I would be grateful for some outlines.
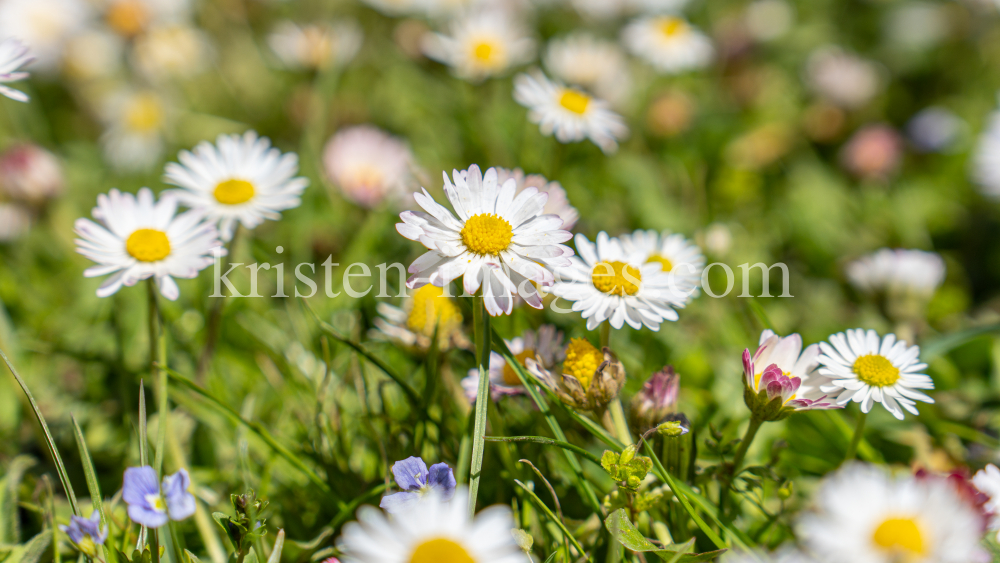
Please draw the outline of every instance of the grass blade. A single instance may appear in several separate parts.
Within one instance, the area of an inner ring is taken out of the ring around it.
[[[574,452],[582,456],[600,466],[600,459],[592,453],[580,447],[564,441],[556,440],[539,436],[519,436],[513,437],[491,436],[485,436],[483,440],[493,442],[525,442],[536,443],[546,445],[551,445],[562,448],[566,450]]]
[[[71,420],[74,430],[74,434],[81,459],[87,483],[88,490],[91,497],[93,507],[100,515],[102,527],[106,526],[110,527],[108,519],[103,510],[103,500],[92,459],[90,455],[82,430],[75,416],[71,415]],[[117,563],[117,554],[111,549],[105,549],[101,546],[102,551],[106,553],[108,563]]]
[[[588,560],[592,560],[575,537],[569,531],[561,520],[557,518],[553,512],[541,500],[532,490],[519,480],[515,479],[515,483],[522,488],[536,506],[542,511],[558,526],[565,536],[573,545],[581,556],[585,556]]]
[[[474,415],[474,427],[469,487],[469,508],[470,518],[474,518],[476,511],[478,493],[481,477],[485,445],[483,437],[485,433],[488,407],[492,398],[490,394],[489,366],[490,362],[492,337],[491,332],[491,317],[485,309],[484,298],[481,294],[475,297],[474,312],[477,362],[478,366],[478,384],[475,410]]]
[[[277,535],[271,554],[266,563],[279,563],[282,552],[285,539],[285,533],[283,529],[279,529]]]
[[[946,353],[980,336],[995,332],[1000,333],[1000,323],[997,324],[974,327],[939,337],[923,345],[921,355],[924,361]]]

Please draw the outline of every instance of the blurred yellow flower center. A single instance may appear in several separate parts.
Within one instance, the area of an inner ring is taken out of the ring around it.
[[[130,130],[143,133],[147,133],[158,129],[161,125],[163,121],[163,109],[157,98],[151,94],[138,94],[127,106],[125,112],[125,120],[127,125]]]
[[[445,289],[429,284],[416,290],[412,297],[412,303],[406,323],[410,330],[428,337],[432,337],[436,328],[440,337],[444,337],[456,329],[462,323],[462,316],[457,306],[443,293]]]
[[[581,338],[572,338],[566,352],[566,357],[562,369],[562,373],[576,378],[581,384],[584,390],[588,390],[598,367],[604,362],[604,354],[585,339]]]
[[[874,543],[885,550],[896,552],[904,557],[909,556],[920,556],[925,555],[925,544],[919,527],[912,518],[890,518],[881,523],[874,533],[873,538]]]
[[[410,558],[408,563],[475,563],[475,561],[467,551],[459,544],[451,540],[443,538],[439,538],[426,541],[417,546]]]
[[[149,505],[152,510],[161,513],[166,512],[167,507],[164,500],[162,496],[158,494],[150,494],[145,496],[145,499]]]
[[[303,29],[304,41],[304,45],[303,60],[306,65],[315,68],[325,68],[331,60],[333,55],[333,44],[332,37],[323,29],[317,26],[310,26]]]
[[[375,166],[368,164],[358,164],[352,171],[351,177],[349,181],[352,185],[349,187],[354,187],[368,189],[376,189],[382,187],[384,176],[381,170]]]
[[[479,255],[497,255],[508,248],[511,242],[513,234],[511,225],[504,219],[494,214],[483,213],[473,216],[466,222],[460,233],[463,242],[470,251]]]
[[[598,290],[610,295],[627,296],[635,295],[638,291],[641,274],[638,268],[619,261],[605,262],[597,263],[592,272],[592,282]]]
[[[880,355],[874,354],[870,354],[858,357],[853,366],[853,371],[860,380],[870,385],[881,387],[893,385],[900,378],[900,372],[898,368],[894,367],[888,359]]]
[[[521,381],[515,371],[510,365],[511,364],[505,362],[504,366],[503,375],[504,384],[510,386],[521,386]],[[525,366],[525,359],[536,357],[536,351],[532,349],[526,349],[520,353],[515,355],[515,358],[521,366]]]
[[[92,558],[96,557],[96,545],[91,536],[86,534],[77,545],[80,551]]]
[[[170,254],[171,248],[169,240],[164,232],[156,229],[144,229],[135,230],[126,241],[126,249],[128,253],[137,260],[144,262],[155,262],[164,259]]]
[[[670,272],[673,268],[673,264],[671,260],[659,253],[654,253],[649,257],[648,262],[653,262],[661,264],[661,272]]]
[[[485,62],[489,62],[494,53],[495,49],[491,43],[485,42],[479,42],[474,47],[473,52],[474,56],[478,61]]]
[[[581,115],[585,113],[589,105],[591,99],[588,95],[576,90],[565,90],[562,94],[559,101],[560,105],[571,112]]]
[[[120,0],[112,5],[106,13],[105,18],[107,23],[114,31],[123,36],[130,37],[137,35],[145,28],[149,21],[149,14],[143,3],[139,0]]]
[[[665,17],[660,20],[659,27],[662,34],[667,37],[670,38],[674,37],[682,33],[686,30],[686,24],[682,19],[674,17]]]
[[[238,179],[230,179],[218,183],[214,191],[214,196],[219,203],[230,205],[242,204],[250,200],[255,194],[254,185],[247,181]]]

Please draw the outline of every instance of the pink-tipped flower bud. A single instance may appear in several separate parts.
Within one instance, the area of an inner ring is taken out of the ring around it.
[[[667,366],[653,374],[644,384],[642,390],[633,397],[631,407],[634,422],[641,432],[655,426],[667,416],[675,411],[679,391],[680,377],[674,370],[672,366]]]

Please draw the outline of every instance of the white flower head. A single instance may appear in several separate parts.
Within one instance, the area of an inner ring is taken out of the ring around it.
[[[883,248],[870,255],[863,257],[848,264],[846,270],[847,278],[854,287],[860,291],[871,293],[882,292],[897,294],[911,294],[926,298],[930,298],[945,279],[945,262],[937,253],[918,250]]]
[[[552,294],[573,302],[572,310],[581,313],[587,320],[587,330],[593,330],[607,319],[615,329],[620,329],[625,323],[637,330],[644,326],[656,332],[663,321],[675,321],[679,318],[676,309],[684,307],[689,297],[669,274],[662,271],[660,263],[646,262],[640,252],[626,252],[620,240],[610,237],[604,232],[600,232],[594,245],[583,234],[576,234],[575,242],[578,255],[572,258],[570,267],[557,268],[557,280],[552,290]]]
[[[532,359],[548,370],[553,369],[565,359],[565,350],[563,346],[563,334],[552,325],[542,325],[537,331],[527,330],[519,337],[505,341],[510,351],[521,366],[525,368],[527,359]],[[495,401],[504,396],[524,394],[526,392],[516,372],[499,353],[492,351],[489,364],[489,373],[491,397]],[[461,382],[463,388],[469,401],[474,403],[477,397],[479,373],[477,368],[472,368]]]
[[[0,202],[0,242],[8,242],[19,238],[28,232],[31,225],[32,217],[31,209],[19,203],[6,203]]]
[[[86,0],[5,0],[0,3],[0,38],[16,38],[25,44],[31,51],[34,61],[32,71],[48,73],[57,69],[63,58],[66,51],[67,41],[87,26],[90,20],[91,10]]]
[[[444,191],[457,216],[436,202],[425,189],[414,195],[415,200],[426,212],[403,211],[397,231],[408,239],[420,242],[430,250],[412,263],[407,287],[414,288],[430,283],[441,288],[461,276],[467,294],[475,294],[481,287],[487,311],[492,315],[511,314],[515,293],[533,307],[541,309],[542,303],[536,285],[549,288],[555,279],[548,267],[569,265],[573,250],[562,244],[573,236],[562,228],[562,219],[555,215],[542,214],[548,195],[530,187],[516,195],[516,183],[512,178],[499,185],[496,169],[490,167],[483,176],[478,166],[473,165],[466,171],[453,171],[453,182],[444,174]]]
[[[105,0],[104,5],[104,20],[108,27],[117,34],[126,38],[132,38],[137,37],[148,30],[161,25],[183,23],[190,19],[191,7],[191,0]]]
[[[365,506],[358,511],[358,521],[346,524],[336,544],[342,554],[341,563],[437,563],[452,562],[475,563],[529,563],[528,557],[515,542],[511,532],[515,526],[509,507],[499,505],[487,508],[471,518],[468,513],[468,492],[460,487],[451,500],[444,503],[439,492],[433,491],[402,507],[399,511],[388,515],[373,507]]]
[[[988,523],[989,529],[998,531],[997,537],[1000,542],[1000,470],[994,464],[989,464],[983,469],[977,472],[972,478],[972,482],[976,489],[988,497],[987,503],[982,508],[990,515]]]
[[[983,195],[995,199],[1000,199],[1000,111],[994,111],[987,119],[986,126],[979,138],[972,160],[972,176]]]
[[[170,163],[166,165],[164,181],[180,188],[172,191],[185,205],[204,211],[207,217],[220,222],[220,229],[224,240],[231,240],[238,222],[248,229],[254,229],[265,220],[278,220],[282,211],[298,207],[302,193],[310,182],[305,178],[295,176],[298,171],[298,156],[294,153],[284,153],[271,146],[269,139],[259,136],[253,130],[241,135],[219,135],[215,145],[203,140],[192,152],[184,150],[177,155],[180,164]]]
[[[553,76],[567,84],[574,85],[591,92],[615,105],[621,105],[629,95],[631,88],[631,78],[628,71],[627,61],[624,53],[617,43],[599,39],[587,33],[577,32],[563,38],[551,40],[547,45],[544,57],[545,67]]]
[[[155,27],[135,38],[130,58],[132,65],[144,76],[155,82],[175,78],[185,78],[196,75],[203,70],[214,53],[210,42],[206,34],[196,27],[182,24],[168,24]]]
[[[971,503],[962,498],[954,485],[942,478],[917,478],[911,475],[891,475],[886,467],[854,463],[825,478],[815,498],[816,510],[802,518],[799,524],[800,536],[812,551],[826,560],[860,563],[965,563],[990,560],[980,546],[981,532],[981,517]]]
[[[515,196],[528,187],[536,188],[540,192],[548,194],[548,198],[543,209],[543,214],[551,214],[558,215],[563,221],[562,230],[571,230],[579,218],[579,212],[570,204],[566,192],[558,181],[549,181],[543,176],[539,174],[526,175],[521,169],[510,170],[503,168],[497,168],[498,176],[498,183],[502,185],[507,179],[511,178],[515,180],[517,188]]]
[[[641,18],[627,25],[622,32],[623,42],[632,53],[650,63],[659,71],[666,74],[676,74],[705,67],[711,63],[715,52],[710,39],[703,33],[679,16],[673,15],[660,15]]]
[[[103,28],[96,28],[86,30],[73,36],[68,42],[63,60],[63,70],[70,78],[88,81],[110,77],[120,70],[127,41],[113,32]]]
[[[803,349],[802,337],[796,333],[782,338],[769,329],[765,329],[760,336],[758,348],[753,356],[749,355],[749,350],[745,350],[743,360],[746,387],[758,394],[762,391],[767,391],[768,402],[778,395],[782,396],[784,407],[798,411],[840,408],[844,405],[835,405],[819,387],[830,380],[818,373],[820,349],[819,345],[813,344]]]
[[[414,189],[413,167],[413,156],[406,142],[370,125],[362,125],[347,128],[337,132],[328,142],[323,152],[323,162],[327,175],[347,199],[365,208],[376,208],[385,200],[399,202]]]
[[[100,115],[105,125],[105,131],[101,138],[101,142],[106,159],[119,170],[146,170],[158,162],[163,154],[167,129],[171,121],[172,109],[166,100],[152,90],[139,90],[127,88],[112,92],[100,101]]]
[[[278,24],[274,31],[268,37],[268,42],[271,48],[284,64],[290,68],[313,69],[319,70],[345,66],[354,58],[361,46],[363,38],[363,33],[359,25],[353,21],[345,21],[300,25],[287,21]]]
[[[515,79],[514,99],[529,109],[528,118],[538,124],[543,135],[554,135],[560,143],[578,142],[588,138],[601,148],[607,154],[617,150],[617,140],[627,137],[629,131],[622,117],[610,109],[608,102],[594,97],[580,89],[567,87],[549,79],[538,70],[528,74],[520,74]]]
[[[460,348],[468,348],[470,344],[463,331],[462,323],[463,316],[453,297],[446,295],[443,288],[428,284],[409,292],[401,308],[385,303],[379,303],[376,308],[380,316],[373,321],[376,329],[371,332],[373,337],[393,341],[405,347],[424,353],[431,348],[433,336],[437,333],[439,350],[446,350],[453,347]]]
[[[535,43],[506,11],[494,9],[480,9],[451,20],[448,34],[428,34],[425,38],[423,48],[427,56],[451,67],[457,76],[472,81],[479,81],[492,76],[501,75],[514,67],[530,61],[534,57]]]
[[[882,84],[879,67],[874,63],[834,46],[827,46],[817,50],[810,55],[806,67],[806,83],[813,91],[833,103],[848,109],[854,109],[865,105],[880,92]]]
[[[919,414],[915,406],[916,400],[934,404],[933,398],[918,390],[935,388],[932,379],[923,372],[929,366],[919,362],[919,347],[897,339],[893,333],[880,338],[874,330],[852,329],[829,336],[829,342],[820,343],[821,353],[818,360],[821,365],[819,373],[830,380],[820,385],[821,392],[829,394],[839,405],[852,401],[860,403],[862,412],[868,413],[874,403],[880,403],[896,418],[902,420],[904,416],[903,409],[914,415]]]
[[[670,274],[674,279],[677,287],[692,297],[696,296],[705,264],[705,258],[700,248],[692,241],[677,233],[638,230],[633,233],[619,237],[626,254],[638,253],[644,263],[656,263],[660,265],[662,272]]]
[[[0,41],[0,94],[17,101],[27,102],[30,98],[22,92],[4,85],[6,83],[19,81],[28,77],[29,73],[20,69],[34,60],[28,46],[16,39],[8,38]]]
[[[107,297],[115,293],[123,286],[132,286],[143,279],[154,278],[162,295],[171,301],[178,298],[179,290],[173,278],[191,279],[197,276],[198,272],[212,264],[215,257],[225,254],[216,226],[203,220],[202,212],[193,210],[177,215],[178,200],[168,194],[155,201],[151,190],[142,187],[136,196],[113,189],[106,195],[100,194],[92,214],[100,224],[84,218],[77,219],[75,226],[77,252],[99,264],[85,270],[84,277],[93,277],[111,274],[97,290],[98,297]]]

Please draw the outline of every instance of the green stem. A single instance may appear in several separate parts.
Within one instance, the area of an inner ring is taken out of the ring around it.
[[[470,471],[469,500],[469,509],[470,517],[475,516],[478,491],[480,482],[485,442],[484,437],[486,429],[487,410],[490,400],[489,383],[489,367],[492,341],[491,336],[491,317],[485,309],[484,298],[481,294],[474,298],[474,323],[475,336],[477,344],[476,351],[479,379],[475,412],[475,419],[471,465]]]
[[[748,450],[757,433],[764,421],[755,416],[751,416],[750,423],[744,436],[740,443],[732,461],[720,485],[720,497],[719,501],[720,511],[720,517],[725,521],[727,507],[729,499],[729,491],[733,481],[739,473]]]
[[[606,321],[600,325],[599,342],[602,349],[610,346],[610,342],[611,328],[610,321]]]
[[[845,462],[852,460],[855,458],[858,447],[864,435],[864,429],[868,413],[861,412],[857,419],[855,431],[845,456]]]
[[[209,369],[216,347],[221,327],[223,308],[227,298],[223,297],[213,298],[209,297],[212,303],[208,315],[206,326],[206,340],[196,366],[195,377],[196,382],[202,383]],[[227,272],[233,262],[236,245],[242,231],[241,226],[237,224],[232,238],[229,243],[228,253],[222,269]]]
[[[154,459],[154,468],[161,479],[163,474],[163,462],[165,447],[168,418],[168,378],[166,369],[166,332],[158,306],[155,279],[151,277],[148,281],[149,309],[150,351],[153,374],[157,378],[158,412],[158,427],[156,449]]]
[[[634,443],[631,436],[625,416],[620,397],[617,397],[607,406],[612,419],[617,437],[623,444],[630,445]]]

